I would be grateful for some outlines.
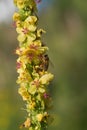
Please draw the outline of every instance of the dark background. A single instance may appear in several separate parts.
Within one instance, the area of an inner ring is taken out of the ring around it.
[[[47,32],[42,39],[49,48],[49,52],[48,52],[51,62],[49,67],[49,71],[53,73],[55,77],[50,88],[53,100],[53,108],[52,112],[54,119],[54,121],[47,130],[87,130],[87,1],[85,0],[48,0],[48,2],[44,1],[46,2],[42,2],[39,6],[39,26],[47,31]],[[17,76],[16,69],[16,61],[17,57],[14,53],[18,43],[16,39],[17,35],[15,29],[12,25],[12,18],[8,17],[10,22],[3,21],[5,22],[0,22],[0,130],[19,130],[20,124],[25,120],[27,113],[22,109],[25,107],[21,97],[18,93],[18,86],[16,83]],[[2,12],[0,15],[3,15]]]

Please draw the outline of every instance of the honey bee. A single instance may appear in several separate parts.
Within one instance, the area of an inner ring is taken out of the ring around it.
[[[44,54],[44,58],[43,56],[40,66],[40,67],[42,70],[47,71],[49,66],[49,58],[47,54],[45,56]]]
[[[40,58],[40,62],[39,66],[35,66],[36,73],[37,71],[38,73],[42,71],[47,71],[49,66],[49,58],[47,54],[41,57]]]

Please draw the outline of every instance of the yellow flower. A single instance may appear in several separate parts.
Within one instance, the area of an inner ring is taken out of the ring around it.
[[[30,33],[27,37],[27,43],[28,45],[36,39],[36,35],[34,33]]]
[[[41,54],[47,51],[48,49],[48,47],[46,46],[42,46],[42,44],[40,40],[35,40],[34,42],[30,44],[30,48],[33,49],[35,49],[35,51],[37,55]]]
[[[49,84],[49,82],[53,79],[54,75],[50,73],[47,73],[43,75],[39,80],[41,83],[42,84]]]
[[[34,24],[37,22],[37,17],[35,16],[28,16],[30,17],[26,18],[25,23]]]
[[[41,122],[43,118],[43,114],[37,114],[36,117],[39,122]]]
[[[36,105],[36,103],[34,101],[30,103],[29,104],[27,107],[27,109],[34,109]]]
[[[35,32],[36,28],[37,28],[35,24],[37,20],[38,19],[34,16],[29,16],[24,22],[23,21],[21,26],[19,22],[18,21],[16,30],[19,35],[18,38],[17,38],[20,43],[25,42],[23,41],[28,40],[26,42],[29,44],[36,39],[36,35],[32,32]],[[18,13],[13,16],[13,17],[16,21],[19,20],[19,16],[20,16]]]
[[[17,40],[21,43],[25,41],[26,40],[26,36],[22,33],[17,37]]]
[[[36,40],[32,43],[35,45],[39,47],[41,47],[42,44],[40,40]]]
[[[23,7],[29,6],[32,10],[32,8],[36,10],[36,4],[34,0],[14,0],[14,4],[20,9],[25,8]]]
[[[32,78],[29,73],[24,71],[22,74],[21,69],[19,69],[20,73],[20,75],[18,77],[17,83],[19,84],[25,82],[27,83],[32,81]]]
[[[35,0],[29,0],[28,3],[31,9],[33,8],[36,9],[36,5]]]
[[[17,0],[17,6],[20,10],[21,9],[25,7],[25,0]]]
[[[28,29],[29,31],[34,32],[36,30],[37,26],[36,25],[37,17],[35,16],[28,16],[28,18],[26,18],[23,24],[23,27]]]
[[[37,30],[37,37],[41,37],[42,33],[46,33],[47,32],[42,29],[38,29],[40,30]]]
[[[29,90],[28,88],[29,93],[34,94],[37,92],[42,93],[44,93],[46,91],[43,85],[40,84],[39,79],[36,78],[35,80],[30,83]]]
[[[33,80],[30,84],[29,89],[28,88],[29,93],[34,95],[37,91],[37,87],[35,83],[34,82]]]
[[[43,93],[47,90],[43,89],[45,88],[43,87],[42,86],[38,88],[38,92]]]
[[[29,99],[31,97],[27,91],[27,89],[23,86],[22,86],[18,89],[18,93],[23,97],[23,101],[24,99],[25,101]]]
[[[27,60],[26,56],[22,56],[17,59],[17,63],[21,63],[21,65],[19,69],[23,69],[22,70],[23,73],[25,71],[27,62],[28,62],[28,58]],[[20,73],[21,73],[21,72],[17,72]]]
[[[23,33],[22,30],[22,26],[21,28],[20,26],[16,28],[17,33],[19,34]]]
[[[29,32],[27,28],[25,28],[26,29],[27,29],[27,33],[26,31],[25,33],[26,30],[24,30],[24,28],[23,28],[19,27],[18,26],[16,30],[17,32],[18,34],[19,32],[18,38],[17,38],[20,43],[23,43],[26,39],[26,43],[29,44],[35,40],[36,39],[36,35],[34,33],[30,32]]]
[[[16,11],[13,16],[13,20],[16,21],[20,20],[20,16],[18,12],[17,14]]]
[[[24,42],[26,38],[26,36],[23,32],[23,30],[22,32],[23,28],[19,26],[19,27],[16,28],[17,33],[19,34],[17,38],[20,43]]]
[[[21,55],[22,53],[22,48],[17,48],[15,52],[17,55]]]
[[[36,27],[37,29],[36,25],[32,25],[32,24],[28,26],[29,31],[33,32],[36,31]]]
[[[23,125],[20,126],[20,128],[25,127],[25,128],[29,128],[31,126],[31,122],[30,118],[27,118],[25,122],[24,121]]]

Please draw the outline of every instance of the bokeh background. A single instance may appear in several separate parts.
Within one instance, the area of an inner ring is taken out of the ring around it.
[[[51,61],[49,68],[49,70],[56,76],[50,87],[51,92],[53,100],[53,107],[52,112],[54,119],[54,121],[47,130],[87,130],[87,1],[85,0],[42,0],[42,3],[38,6],[39,10],[38,14],[40,19],[39,22],[39,26],[47,31],[46,35],[43,36],[43,40],[46,45],[50,48],[48,53]],[[17,76],[16,69],[16,59],[18,57],[14,54],[15,50],[18,45],[18,43],[16,39],[17,35],[14,27],[13,26],[12,15],[15,10],[13,3],[13,0],[0,0],[0,57],[0,130],[19,130],[20,123],[25,120],[26,112],[22,109],[25,107],[21,97],[17,93],[18,87],[16,83]]]

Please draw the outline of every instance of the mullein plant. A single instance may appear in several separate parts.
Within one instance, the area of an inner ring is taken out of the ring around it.
[[[18,35],[17,39],[19,43],[19,45],[16,50],[16,54],[18,55],[17,64],[17,68],[18,76],[17,83],[18,83],[20,87],[19,86],[18,92],[22,97],[25,102],[25,106],[26,106],[25,110],[27,111],[27,115],[26,119],[22,125],[19,127],[24,127],[29,129],[30,130],[45,130],[47,127],[51,118],[51,117],[48,110],[50,106],[51,98],[49,92],[49,87],[48,87],[50,83],[53,79],[54,75],[49,72],[48,73],[49,60],[48,53],[47,55],[48,47],[45,45],[44,45],[41,39],[42,33],[46,32],[42,29],[38,28],[38,20],[39,20],[37,16],[37,4],[42,0],[14,0],[14,4],[17,6],[18,10],[18,11],[14,13],[13,18]]]

